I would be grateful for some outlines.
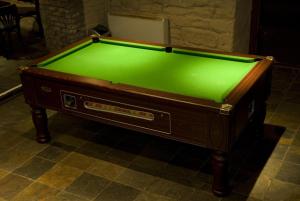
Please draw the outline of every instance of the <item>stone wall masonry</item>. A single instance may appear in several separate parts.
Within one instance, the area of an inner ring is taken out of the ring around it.
[[[107,25],[107,11],[106,0],[83,0],[84,11],[85,15],[85,26],[87,31],[92,28],[93,28],[99,24],[106,25]]]
[[[84,16],[83,5],[82,0],[40,0],[40,7],[42,20],[45,32],[45,37],[47,46],[50,51],[53,51],[61,48],[81,38],[86,35]]]
[[[141,16],[142,17],[163,17],[169,19],[170,23],[170,37],[172,45],[176,45],[227,51],[247,52],[249,44],[250,21],[251,5],[252,0],[40,0],[42,19],[45,31],[46,42],[49,50],[55,50],[65,46],[87,35],[87,30],[99,24],[107,25],[107,12],[115,14]]]
[[[233,50],[237,52],[249,52],[250,35],[251,19],[251,15],[252,1],[250,0],[237,0],[236,9],[235,19],[234,36]]]
[[[188,46],[209,49],[215,49],[229,51],[233,51],[233,44],[235,16],[235,0],[169,0],[138,0],[134,1],[122,0],[109,0],[109,12],[116,14],[131,15],[151,17],[164,17],[170,20],[170,29],[171,43],[174,45]]]

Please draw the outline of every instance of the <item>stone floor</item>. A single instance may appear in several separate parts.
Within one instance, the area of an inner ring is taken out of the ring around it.
[[[106,201],[244,201],[300,201],[300,71],[276,67],[273,74],[272,94],[268,102],[268,110],[263,137],[249,131],[237,146],[233,152],[231,160],[230,173],[232,192],[228,197],[222,198],[216,197],[210,192],[212,180],[209,153],[204,149],[139,133],[126,130],[68,116],[48,110],[49,122],[49,129],[53,137],[50,144],[39,144],[34,141],[35,131],[32,124],[29,108],[24,102],[22,93],[0,104],[0,200],[29,201],[41,200],[46,201],[83,201],[87,200]]]

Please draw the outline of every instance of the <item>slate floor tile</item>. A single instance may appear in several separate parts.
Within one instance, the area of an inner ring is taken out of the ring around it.
[[[213,178],[211,174],[207,174],[202,172],[197,172],[199,173],[195,176],[191,178],[190,182],[190,186],[195,188],[196,189],[203,189],[203,186],[206,185],[211,184],[213,179]]]
[[[82,197],[80,197],[71,193],[63,191],[61,191],[61,192],[56,195],[56,196],[49,199],[49,198],[44,201],[88,201],[88,200]]]
[[[290,146],[290,147],[286,155],[284,160],[290,162],[297,164],[299,164],[300,166],[300,146]]]
[[[267,162],[263,168],[262,173],[261,171],[261,176],[262,174],[272,178],[275,178],[281,167],[283,163],[283,161],[282,160],[270,158]]]
[[[257,183],[257,178],[259,177],[259,173],[250,171],[248,170],[241,169],[235,176],[232,182],[232,188],[234,192],[244,195],[248,195],[251,191],[255,185],[256,181]]]
[[[198,171],[210,158],[210,151],[199,147],[183,144],[180,146],[182,146],[172,159],[168,162],[172,165],[183,167],[189,169]]]
[[[112,183],[94,200],[97,201],[117,201],[115,200],[122,201],[134,201],[136,198],[140,193],[141,192],[135,189],[121,184],[116,183]]]
[[[36,141],[23,138],[24,139],[13,148],[13,151],[21,152],[31,154],[29,155],[33,156],[40,152],[49,146],[48,144],[44,144],[38,143]]]
[[[300,131],[299,129],[295,136],[293,140],[292,145],[296,146],[300,146]]]
[[[139,194],[134,201],[177,201],[177,199],[175,199],[163,196],[158,195],[145,192],[143,192]]]
[[[169,164],[161,170],[159,175],[162,179],[163,178],[182,184],[191,186],[193,182],[192,183],[191,178],[194,178],[198,173],[199,172],[194,169],[191,169],[178,166],[171,164]]]
[[[283,181],[288,182],[295,184],[300,185],[300,166],[299,164],[289,163],[291,162],[287,162],[283,163],[276,177],[276,179]]]
[[[249,196],[251,196],[251,197],[259,200],[263,200],[265,196],[265,194],[269,187],[271,182],[271,178],[265,175],[261,174],[257,179],[249,194]],[[248,194],[244,194],[244,195],[248,195]]]
[[[94,135],[92,139],[92,143],[93,142],[100,145],[104,146],[111,147],[115,146],[120,143],[120,142],[123,138],[122,134],[120,133],[118,128],[113,127],[109,126],[102,131],[100,131],[100,135],[98,134]]]
[[[298,88],[297,91],[291,91],[287,92],[286,97],[285,95],[285,100],[286,102],[299,104],[300,102],[300,91]],[[300,85],[298,84],[297,84],[298,86],[297,87]]]
[[[150,143],[150,141],[152,138],[153,137],[146,134],[144,134],[137,132],[131,131],[123,129],[122,132],[123,136],[124,135],[120,142],[115,147],[115,148],[135,154],[139,154],[148,143]]]
[[[60,189],[63,189],[70,185],[76,178],[82,174],[82,171],[76,168],[70,167],[71,166],[60,165],[58,164],[41,176],[37,181],[44,184],[48,185],[48,186]]]
[[[296,137],[296,132],[293,130],[286,129],[283,133],[279,141],[279,144],[284,145],[291,145],[293,142],[295,135]]]
[[[163,196],[170,197],[176,199],[181,199],[192,193],[195,189],[191,187],[176,183],[176,182],[171,181],[159,178],[158,178],[145,190],[148,192],[158,194]]]
[[[50,145],[38,154],[36,155],[38,156],[54,162],[57,162],[61,160],[69,154],[70,152],[65,150],[61,148],[56,146]]]
[[[182,197],[179,199],[177,200],[184,201],[219,201],[222,199],[218,197],[217,197],[210,193],[204,191],[196,190],[197,191],[191,192],[184,197]]]
[[[200,187],[202,188],[198,188],[196,189],[195,187],[196,192],[197,190],[200,191],[204,191],[208,193],[212,193],[212,184],[205,183]]]
[[[126,167],[127,166],[132,162],[137,155],[132,153],[128,152],[127,151],[114,148],[110,151],[109,151],[105,157],[105,159],[109,161]]]
[[[300,92],[300,83],[298,82],[293,82],[291,87],[289,88],[289,92]],[[299,102],[300,101],[296,102],[299,103]]]
[[[102,160],[95,160],[95,162],[85,171],[87,172],[101,177],[105,178],[109,180],[113,180],[121,174],[126,168],[110,162]]]
[[[104,159],[106,153],[107,154],[111,149],[111,147],[100,144],[92,143],[93,142],[88,142],[82,146],[77,150],[75,151],[77,152],[84,155],[98,159]]]
[[[55,141],[68,145],[75,147],[77,147],[77,148],[82,146],[83,144],[87,143],[87,141],[70,135],[62,134],[64,135],[59,135],[55,140]]]
[[[277,145],[277,148],[273,148],[276,146],[276,142],[272,140],[266,140],[260,139],[262,140],[257,140],[257,142],[252,144],[242,156],[241,154],[241,161],[237,160],[232,162],[235,166],[233,167],[233,171],[237,171],[235,170],[241,168],[246,171],[253,172],[257,172],[261,171],[266,163],[270,157],[270,156],[278,158],[283,158],[285,153],[287,149],[287,146],[279,145]]]
[[[271,122],[275,124],[276,125],[280,125],[290,129],[297,129],[299,128],[300,118],[300,104],[288,103],[287,104],[286,102],[279,105],[276,111],[276,114],[272,117]]]
[[[299,190],[299,186],[291,184],[286,182],[280,181],[276,179],[273,179],[269,187],[266,191],[264,200],[267,201],[278,201],[276,200],[285,201],[294,201],[294,197]]]
[[[222,198],[221,201],[262,201],[262,200],[247,196],[234,193],[232,193],[226,197]]]
[[[23,133],[26,132],[35,131],[35,128],[32,121],[32,117],[31,119],[29,108],[28,110],[28,115],[29,116],[25,117],[17,123],[13,125],[12,125],[11,129],[12,129],[19,132]]]
[[[109,183],[110,185],[110,181],[106,179],[93,175],[86,173],[84,173],[76,179],[71,185],[66,188],[66,191],[76,194],[82,197],[84,197],[88,199],[92,199],[96,197]]]
[[[299,128],[299,121],[295,119],[290,119],[288,115],[285,115],[277,112],[277,113],[272,116],[270,120],[269,119],[270,124],[274,125],[283,126],[287,128],[287,129],[296,130]]]
[[[153,176],[160,175],[160,174],[164,167],[166,167],[168,163],[163,161],[157,160],[150,157],[145,157],[141,155],[138,155],[132,162],[129,166],[128,168],[142,172],[153,175]]]
[[[10,200],[14,197],[20,192],[28,186],[32,181],[16,175],[10,174],[0,180],[0,198],[7,199],[5,200]]]
[[[57,115],[61,113],[58,113],[52,117],[52,121],[50,125],[49,126],[51,130],[51,131],[55,136],[55,141],[73,146],[78,147],[79,147],[88,141],[94,136],[94,132],[91,131],[87,128],[83,128],[83,122],[87,120],[85,120],[81,118],[73,118],[68,116],[65,122],[64,117],[66,117],[66,115],[62,115],[62,117],[58,119],[57,120]],[[62,129],[63,125],[68,127],[68,129]],[[57,122],[60,121],[62,122]]]
[[[54,139],[50,144],[53,146],[60,148],[68,152],[71,152],[77,149],[78,148],[70,145],[55,141]]]
[[[153,183],[154,183],[157,178],[151,175],[145,174],[145,173],[129,169],[127,169],[118,177],[117,177],[115,181],[119,183],[121,183],[125,185],[130,186],[137,189],[141,190],[145,190]]]
[[[58,113],[53,114],[51,118],[50,117],[48,123],[49,127],[49,131],[50,130],[55,133],[62,135],[65,133],[67,134],[71,134],[75,129],[80,128],[81,122],[83,119],[69,115],[57,112]],[[66,128],[70,128],[71,129],[66,129]]]
[[[83,170],[84,170],[88,169],[91,165],[95,163],[96,159],[94,159],[90,157],[86,156],[76,152],[72,152],[61,161],[59,162],[62,164],[77,168]]]
[[[0,150],[6,151],[13,148],[19,143],[23,140],[23,138],[17,134],[17,132],[13,130],[3,129],[2,128],[2,132],[0,136]]]
[[[0,127],[9,129],[13,127],[16,123],[17,122],[21,122],[24,118],[28,117],[19,111],[13,110],[15,112],[8,111],[8,109],[2,110],[2,112],[0,107],[0,114],[6,114],[4,119],[3,117],[0,122]]]
[[[9,174],[10,173],[4,170],[1,170],[0,168],[0,179]]]
[[[33,183],[27,187],[14,198],[13,201],[35,201],[51,199],[55,197],[58,192],[59,194],[59,190],[55,189],[43,184],[39,183],[35,182],[37,183]]]
[[[55,165],[55,163],[45,159],[37,157],[34,157],[34,158],[27,162],[19,168],[14,171],[15,174],[21,175],[25,177],[28,177],[32,179],[36,179],[39,177]]]
[[[145,146],[145,148],[141,151],[140,155],[142,156],[156,160],[167,162],[171,160],[176,154],[179,150],[181,145],[181,143],[164,139],[159,139],[155,138],[155,139]]]
[[[13,171],[17,168],[21,166],[23,163],[31,158],[31,154],[15,151],[8,151],[6,152],[1,152],[0,155],[0,169],[2,169],[8,171]]]
[[[28,114],[30,114],[30,108],[25,102],[25,100],[23,94],[17,94],[11,99],[9,101],[5,106],[0,108],[1,109],[7,109],[8,111],[12,111],[16,112],[15,107],[16,109],[16,105],[18,109],[17,111],[25,115],[24,116],[24,117],[28,117]]]

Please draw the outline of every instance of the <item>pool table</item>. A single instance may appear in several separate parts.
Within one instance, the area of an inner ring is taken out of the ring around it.
[[[104,123],[198,146],[212,150],[212,157],[213,181],[212,190],[214,194],[221,196],[228,194],[228,157],[235,143],[246,128],[253,126],[257,128],[262,128],[266,112],[266,100],[270,92],[271,68],[274,58],[251,55],[202,50],[193,48],[175,47],[169,47],[157,44],[150,44],[92,36],[76,43],[64,49],[37,60],[30,66],[20,67],[20,73],[25,99],[32,109],[32,118],[36,129],[38,142],[45,143],[51,139],[47,126],[46,108]]]

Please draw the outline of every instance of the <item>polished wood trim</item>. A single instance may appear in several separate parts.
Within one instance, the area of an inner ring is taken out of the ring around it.
[[[82,39],[67,46],[61,49],[50,53],[40,58],[34,60],[30,65],[30,66],[34,66],[38,64],[43,61],[47,60],[48,59],[64,52],[74,47],[76,47],[76,46],[88,41],[91,40],[90,37],[86,37]]]
[[[247,92],[253,85],[271,66],[273,62],[273,60],[265,58],[256,65],[243,79],[230,93],[227,97],[226,96],[225,102],[230,104],[233,105],[237,104],[237,103],[243,95],[245,95]]]
[[[182,46],[172,46],[173,48],[177,48],[189,50],[196,51],[206,52],[210,53],[219,54],[231,56],[235,56],[249,58],[259,59],[262,58],[256,55],[246,54],[234,52],[229,52],[217,50],[210,50],[198,48]]]
[[[227,102],[234,105],[238,101],[240,97],[247,92],[247,91],[258,78],[259,80],[259,76],[265,72],[271,64],[272,62],[266,59],[264,59],[264,60],[258,63],[243,79],[236,87],[236,88],[232,90],[230,94],[227,96],[226,101]]]
[[[99,87],[101,87],[101,90],[108,91],[117,91],[121,94],[130,96],[135,95],[141,96],[146,95],[155,98],[173,102],[175,104],[181,103],[185,103],[191,105],[198,106],[206,110],[214,111],[218,112],[222,106],[222,104],[213,101],[207,100],[175,94],[171,93],[148,89],[143,88],[129,85],[121,84],[114,84],[108,81],[102,80],[65,73],[39,68],[31,67],[21,68],[21,74],[28,74],[32,76],[38,77],[42,79],[54,80],[58,80],[68,82],[78,86],[87,86],[99,90]]]
[[[230,52],[215,50],[210,50],[198,48],[182,46],[178,46],[174,45],[176,46],[172,46],[172,48],[177,48],[195,51],[199,51],[211,53],[218,54],[233,56],[237,56],[249,58],[263,59],[264,57],[259,56],[255,55]],[[67,46],[60,50],[55,51],[45,56],[35,60],[33,62],[31,65],[36,65],[41,62],[59,54],[63,53],[63,52],[75,47],[76,46],[88,41],[91,40],[91,36],[87,36],[81,40],[71,44]],[[150,42],[139,40],[129,40],[117,38],[115,37],[101,36],[100,38],[106,39],[114,41],[119,41],[123,42],[136,43],[148,45],[158,46],[163,47],[167,47],[167,45],[165,44]]]

